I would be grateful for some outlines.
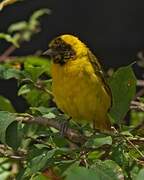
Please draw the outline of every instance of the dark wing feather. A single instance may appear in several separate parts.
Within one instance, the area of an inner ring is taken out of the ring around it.
[[[103,70],[100,64],[94,54],[89,50],[88,51],[88,55],[90,62],[92,65],[94,69],[95,73],[101,80],[107,93],[111,96],[109,97],[112,97],[111,91],[106,80],[106,78]]]

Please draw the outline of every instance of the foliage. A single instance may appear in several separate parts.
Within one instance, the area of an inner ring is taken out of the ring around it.
[[[103,133],[97,132],[94,134],[90,125],[80,125],[72,121],[68,125],[69,133],[61,135],[61,125],[68,117],[61,113],[55,105],[51,91],[51,85],[52,81],[50,75],[51,63],[50,59],[40,56],[34,55],[30,55],[22,57],[12,57],[11,54],[5,55],[1,54],[0,59],[3,63],[0,64],[0,79],[7,80],[16,79],[18,87],[18,96],[22,96],[27,102],[29,107],[24,113],[17,113],[11,102],[1,95],[0,98],[0,179],[13,178],[19,179],[44,180],[48,179],[52,180],[59,179],[71,180],[75,179],[82,180],[93,179],[102,180],[121,180],[125,179],[130,180],[142,180],[144,177],[144,141],[143,134],[144,103],[143,96],[137,101],[130,102],[136,97],[136,79],[131,65],[121,67],[113,73],[109,80],[109,85],[112,91],[113,103],[109,113],[113,127],[115,127],[113,132],[109,133]],[[38,18],[49,11],[44,9],[34,13],[27,22],[24,21],[11,25],[7,34],[1,33],[0,40],[4,38],[7,42],[12,43],[12,47],[17,46],[21,47],[21,44],[25,41],[30,41],[32,36],[40,30],[40,25]],[[130,114],[130,120],[129,124],[125,122],[125,117],[129,110]],[[74,133],[72,138],[70,132]]]
[[[0,9],[1,11],[4,7],[14,3],[20,0],[3,0],[0,4]]]

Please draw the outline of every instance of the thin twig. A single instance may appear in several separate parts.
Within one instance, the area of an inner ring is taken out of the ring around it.
[[[144,154],[137,148],[137,146],[132,143],[129,139],[125,137],[125,138],[130,145],[137,151],[142,158],[144,158]]]
[[[144,80],[137,80],[137,86],[144,87]]]
[[[138,96],[139,97],[140,97],[144,95],[144,80],[137,80],[137,85],[138,87],[142,87],[136,94],[134,98],[134,100],[136,100]]]
[[[136,110],[143,111],[144,113],[144,103],[137,101],[131,101],[130,109],[135,109]]]
[[[130,139],[130,138],[123,135],[124,134],[118,134],[125,140],[126,140],[127,143],[135,149],[142,158],[144,158],[144,154],[139,150],[135,144],[133,144],[133,143]],[[118,131],[116,130],[117,135],[118,133]]]
[[[11,45],[0,57],[0,62],[2,62],[6,60],[9,56],[11,54],[17,49],[14,45]]]
[[[139,90],[136,94],[134,98],[134,100],[138,98],[139,97],[143,96],[144,94],[144,88],[143,88]]]
[[[42,117],[33,117],[30,116],[26,117],[17,117],[16,120],[18,121],[22,121],[23,123],[38,124],[43,126],[54,127],[56,129],[61,130],[62,124],[61,126],[61,121],[60,123],[57,119],[51,118],[53,119]],[[64,136],[72,142],[78,144],[82,144],[86,141],[86,137],[78,132],[77,130],[72,129],[68,127],[66,131],[64,132]]]
[[[24,152],[20,151],[19,152],[15,152],[9,147],[5,145],[1,144],[0,145],[0,157],[3,156],[1,157],[5,157],[15,160],[24,160],[25,159]]]
[[[134,144],[140,145],[141,143],[143,146],[144,142],[144,138],[140,137],[134,138],[136,137],[132,138],[134,137],[128,139]]]
[[[142,158],[144,158],[144,154],[138,149],[136,145],[134,145],[132,141],[128,138],[126,136],[122,135],[123,138],[136,150]]]
[[[43,86],[43,84],[39,81],[36,83],[34,83],[34,87],[36,87],[38,89],[43,91],[53,97],[53,93],[49,90]]]

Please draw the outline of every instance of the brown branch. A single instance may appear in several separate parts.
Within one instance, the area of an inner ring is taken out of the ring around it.
[[[144,113],[144,103],[137,101],[131,101],[130,109],[135,109],[136,110],[143,111]]]
[[[143,88],[139,90],[136,94],[134,98],[134,99],[138,99],[136,98],[140,97],[144,95],[144,88]]]
[[[0,57],[0,62],[2,62],[6,60],[9,56],[11,54],[17,49],[14,45],[11,45]]]
[[[137,86],[144,87],[144,80],[137,80]]]
[[[24,123],[36,124],[44,126],[53,127],[58,130],[61,130],[61,122],[60,122],[56,119],[53,118],[51,119],[43,117],[36,117],[29,116],[25,117],[17,117],[16,120],[18,121],[22,121]],[[64,137],[65,137],[72,142],[77,144],[81,144],[85,143],[86,139],[86,137],[78,132],[78,131],[68,127],[64,133]]]
[[[0,158],[1,156],[4,157],[10,158],[10,159],[19,161],[20,160],[24,160],[25,158],[25,153],[21,151],[17,152],[15,152],[9,147],[5,145],[1,144],[0,145]]]
[[[136,97],[140,97],[144,95],[144,80],[137,80],[137,85],[138,87],[142,87],[136,94],[134,98],[134,100],[138,98]]]
[[[139,138],[140,137],[134,138],[133,137],[128,139],[134,144],[139,145],[143,145],[144,143],[144,138],[141,137]]]
[[[33,84],[35,88],[36,87],[38,89],[43,91],[48,94],[52,97],[53,97],[53,93],[45,87],[44,86],[40,80],[38,81],[37,82]]]

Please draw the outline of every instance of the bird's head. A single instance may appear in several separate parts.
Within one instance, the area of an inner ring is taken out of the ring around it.
[[[71,60],[75,60],[77,57],[82,56],[87,54],[87,47],[76,37],[72,35],[62,35],[52,40],[49,45],[49,49],[43,54],[50,56],[54,63],[58,63],[62,65],[66,63],[67,61]]]

